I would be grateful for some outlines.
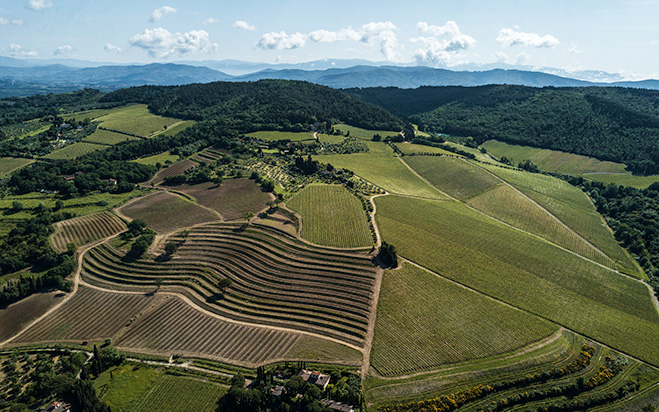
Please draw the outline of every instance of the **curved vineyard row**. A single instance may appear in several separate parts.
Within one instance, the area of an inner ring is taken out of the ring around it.
[[[129,262],[122,260],[122,253],[106,245],[96,247],[84,257],[82,277],[87,281],[107,288],[152,291],[159,278],[166,290],[175,290],[181,292],[201,307],[233,319],[265,324],[271,324],[328,335],[361,346],[366,331],[372,300],[375,277],[375,269],[367,256],[352,252],[314,247],[268,227],[224,224],[211,224],[192,229],[186,238],[172,238],[183,243],[173,258],[166,262],[137,261]],[[222,278],[232,279],[231,287],[222,295],[216,283]]]
[[[154,177],[151,182],[152,184],[157,185],[163,183],[166,177],[171,177],[183,174],[187,170],[191,169],[198,166],[199,164],[193,160],[185,159],[185,160],[175,163],[166,168],[160,170]]]
[[[283,358],[292,345],[300,338],[298,334],[276,330],[228,323],[196,310],[178,298],[172,298],[165,301],[153,311],[137,319],[125,334],[116,341],[117,347],[145,352],[182,354],[196,356],[202,355],[224,360],[255,366],[277,359]]]
[[[73,243],[78,247],[115,234],[125,230],[126,227],[123,221],[109,211],[104,211],[97,213],[83,216],[56,223],[54,233],[51,237],[51,243],[54,249],[60,253],[66,251],[67,244]]]

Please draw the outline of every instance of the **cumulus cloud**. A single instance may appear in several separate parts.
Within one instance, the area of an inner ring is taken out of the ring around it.
[[[14,25],[17,26],[23,25],[23,20],[19,19],[11,20],[1,17],[0,18],[0,26]]]
[[[33,51],[29,51],[23,50],[22,46],[15,43],[13,43],[9,45],[9,47],[10,53],[15,56],[33,57],[37,55],[37,53]]]
[[[204,23],[202,24],[212,24],[218,22],[216,19],[212,18],[208,18],[202,22]]]
[[[172,33],[162,27],[153,29],[147,29],[142,33],[134,35],[130,39],[130,45],[141,48],[147,51],[151,57],[155,57],[164,58],[176,54],[199,53],[214,53],[217,49],[219,44],[211,42],[208,32],[204,30],[195,30],[183,33]]]
[[[559,40],[555,37],[548,34],[541,36],[536,33],[528,33],[516,31],[508,28],[505,28],[500,30],[499,34],[496,39],[499,42],[508,47],[516,45],[531,46],[538,48],[550,48],[560,44]]]
[[[73,51],[73,50],[72,46],[68,45],[64,45],[56,48],[53,53],[55,55],[62,55],[67,54]]]
[[[243,20],[237,20],[233,25],[234,28],[250,31],[254,31],[256,28],[256,26],[249,23]]]
[[[508,58],[509,58],[507,54],[503,52],[499,51],[496,52],[492,54],[494,61],[499,62],[507,62]]]
[[[27,7],[34,10],[39,10],[53,6],[53,3],[49,0],[29,0],[28,5]]]
[[[110,43],[107,43],[104,47],[105,50],[109,52],[114,52],[119,53],[123,51],[121,48]]]
[[[521,53],[517,55],[515,62],[516,65],[525,65],[530,59],[531,57],[532,56],[527,53],[523,51]]]
[[[467,49],[473,46],[477,42],[474,38],[460,31],[459,26],[453,21],[447,21],[444,26],[430,25],[426,22],[418,22],[416,26],[419,31],[428,36],[422,36],[410,39],[411,42],[421,45],[418,49],[414,51],[414,57],[418,64],[447,64],[456,56],[458,51]]]
[[[383,54],[386,60],[390,61],[395,60],[396,56],[395,50],[397,45],[397,37],[394,31],[398,28],[392,23],[388,21],[386,22],[372,22],[362,26],[360,32],[360,41],[370,45],[379,44],[381,53]]]
[[[169,6],[164,6],[154,10],[151,15],[150,20],[152,22],[156,22],[162,19],[165,15],[178,12],[176,11],[178,10],[174,8]]]
[[[296,33],[289,35],[284,31],[279,32],[272,32],[264,34],[257,43],[256,46],[263,49],[278,50],[302,48],[306,43],[307,35],[300,33]]]

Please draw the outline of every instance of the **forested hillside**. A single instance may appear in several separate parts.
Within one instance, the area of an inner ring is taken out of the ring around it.
[[[220,82],[169,87],[147,86],[124,89],[108,94],[100,100],[105,103],[141,103],[148,104],[151,111],[160,115],[193,120],[213,119],[216,125],[228,126],[244,132],[260,130],[276,130],[303,131],[308,129],[308,125],[313,123],[339,120],[350,125],[372,129],[394,130],[401,129],[402,121],[382,108],[372,104],[367,104],[340,91],[306,82],[274,80],[265,80],[252,83],[238,83]]]
[[[348,90],[351,94],[380,105],[401,116],[407,116],[423,130],[472,137],[479,143],[492,139],[508,142],[565,151],[625,163],[634,173],[645,174],[658,173],[659,166],[659,92],[639,89],[612,88],[536,88],[503,85],[468,88],[464,87],[424,87],[413,90],[404,90],[392,88],[360,89]]]

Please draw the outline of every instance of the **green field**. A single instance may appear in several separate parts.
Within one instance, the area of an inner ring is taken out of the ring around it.
[[[112,111],[117,109],[94,109],[92,110],[88,110],[62,115],[62,118],[67,121],[74,119],[77,121],[82,121],[86,119],[93,121],[100,117],[105,116],[112,112]]]
[[[99,127],[112,130],[117,130],[126,133],[144,137],[149,137],[159,132],[163,132],[166,130],[165,126],[169,127],[175,124],[179,124],[181,120],[158,116],[150,113],[146,105],[140,104],[114,109],[106,114],[95,119],[101,123]]]
[[[514,145],[494,140],[490,140],[483,143],[482,147],[486,148],[488,153],[499,159],[504,156],[510,159],[511,163],[516,164],[528,159],[538,166],[541,170],[566,174],[579,175],[586,173],[625,173],[626,166],[624,164],[607,161],[601,161],[595,158],[547,149],[543,149],[526,146]]]
[[[397,135],[401,132],[399,131],[373,130],[369,130],[345,124],[337,124],[333,126],[335,130],[339,130],[345,135],[346,132],[350,132],[350,136],[371,140],[375,134],[379,134],[383,139],[388,136],[393,136]]]
[[[302,237],[318,245],[348,248],[369,246],[373,243],[366,215],[359,200],[341,185],[329,185],[313,184],[308,186],[287,202],[287,206],[299,213],[302,217]]]
[[[443,365],[489,357],[516,350],[544,338],[557,330],[556,326],[527,313],[515,309],[405,262],[400,270],[385,272],[379,298],[374,341],[371,356],[371,364],[381,375],[388,376],[433,369]]]
[[[583,177],[594,181],[601,182],[605,184],[614,184],[634,187],[640,189],[646,188],[653,183],[659,182],[659,175],[641,176],[637,176],[630,174],[584,174]]]
[[[340,360],[349,364],[358,365],[362,360],[362,353],[354,349],[339,343],[306,335],[301,335],[299,339],[294,343],[286,354],[286,359],[305,359],[323,362],[323,361],[332,362]]]
[[[168,151],[159,154],[138,159],[134,160],[134,162],[147,165],[155,165],[159,163],[163,166],[169,160],[172,164],[179,160],[179,155],[173,155]]]
[[[392,193],[436,199],[446,198],[442,194],[422,180],[406,167],[394,154],[392,149],[383,143],[369,142],[369,152],[352,154],[315,156],[316,159],[323,163],[330,163],[335,167],[349,169],[367,181]]]
[[[84,142],[78,142],[71,145],[66,146],[60,149],[54,151],[42,157],[48,159],[73,159],[98,150],[102,150],[107,148],[107,145],[90,143]]]
[[[614,261],[619,269],[635,277],[646,278],[646,276],[626,251],[617,243],[611,231],[605,223],[586,194],[580,189],[562,180],[553,177],[535,173],[529,173],[490,165],[482,164],[483,167],[505,180],[546,209],[580,235],[601,250]]]
[[[35,161],[32,159],[18,158],[6,157],[0,157],[0,177],[8,174],[12,172],[28,165]]]
[[[605,269],[547,243],[491,220],[457,202],[441,202],[392,196],[376,198],[377,212],[376,217],[385,240],[395,245],[400,254],[442,275],[497,299],[562,325],[655,365],[659,365],[659,319],[645,284]]]
[[[439,148],[435,147],[409,143],[405,143],[396,143],[396,145],[402,153],[408,155],[408,154],[427,153],[440,154],[463,157],[452,152]]]
[[[160,135],[165,136],[171,136],[176,134],[188,128],[193,126],[197,122],[192,120],[186,120],[188,121],[183,121],[179,122],[176,124],[169,127],[165,130],[160,133]]]
[[[290,132],[268,131],[259,131],[255,132],[246,134],[247,137],[249,137],[266,141],[271,141],[286,140],[297,141],[314,140],[313,133],[311,132]]]
[[[106,145],[112,145],[132,140],[137,140],[137,138],[105,130],[97,129],[94,133],[87,137],[83,139],[84,142],[91,143],[101,144]]]

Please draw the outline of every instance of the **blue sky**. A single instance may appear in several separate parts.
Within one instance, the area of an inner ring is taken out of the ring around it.
[[[71,58],[104,62],[139,63],[196,60],[238,59],[251,61],[296,63],[327,58],[362,58],[370,60],[458,68],[465,63],[484,64],[498,62],[573,70],[605,70],[634,78],[659,77],[659,0],[600,1],[580,0],[533,1],[435,0],[412,1],[366,0],[303,1],[299,0],[266,1],[134,0],[92,1],[70,0],[0,0],[0,55],[21,58]]]

